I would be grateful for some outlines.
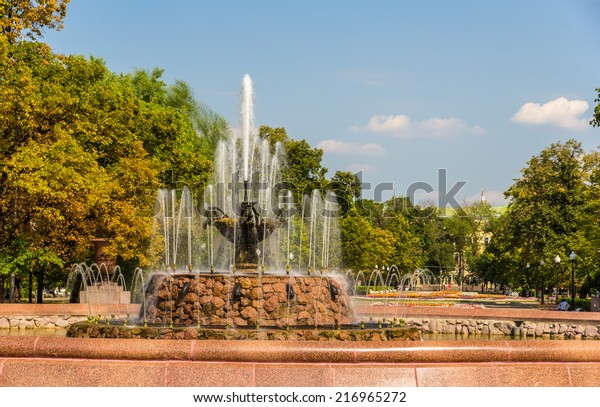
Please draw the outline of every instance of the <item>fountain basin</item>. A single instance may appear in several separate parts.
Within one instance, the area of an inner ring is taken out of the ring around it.
[[[86,322],[80,322],[70,325],[67,331],[67,337],[80,338],[101,338],[144,339],[231,340],[261,340],[306,341],[360,341],[364,342],[377,341],[419,341],[421,338],[419,329],[415,327],[383,328],[370,328],[362,329],[356,326],[341,326],[337,329],[330,327],[307,327],[251,329],[247,328],[232,329],[220,327],[203,327],[197,328],[152,326],[142,327],[136,326],[132,327],[111,325]]]
[[[107,339],[39,336],[0,336],[0,386],[74,387],[79,386],[192,386],[304,386],[359,386],[437,387],[486,386],[600,386],[600,341],[562,340],[460,340],[460,335],[453,341],[311,341],[289,340],[229,340]],[[574,323],[583,320],[600,320],[600,313],[585,313],[514,309],[465,309],[416,307],[405,310],[404,317],[423,315],[462,319],[477,315],[492,318],[508,317],[522,319],[571,318]],[[20,315],[68,313],[72,315],[87,315],[87,308],[80,304],[0,304],[0,315]],[[122,314],[113,306],[102,310],[102,315]],[[118,308],[134,315],[137,310],[132,305]]]
[[[329,386],[387,387],[468,386],[600,386],[600,342],[578,341],[484,341],[428,342],[412,341],[390,342],[255,341],[104,339],[35,337],[0,337],[0,386],[74,387],[79,386],[159,386],[207,387],[226,386],[286,386],[316,387]]]
[[[156,273],[151,277],[147,286],[144,304],[140,312],[140,320],[150,324],[192,326],[202,325],[241,326],[276,326],[280,327],[302,325],[329,325],[348,324],[354,322],[351,303],[343,280],[331,275],[316,276],[278,275],[266,275],[253,273],[233,274],[190,273],[176,274]]]

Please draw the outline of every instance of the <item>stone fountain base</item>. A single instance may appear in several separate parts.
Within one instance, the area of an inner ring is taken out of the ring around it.
[[[455,398],[450,394],[451,405],[465,405],[470,388],[477,386],[489,387],[543,387],[537,394],[562,394],[563,390],[548,387],[600,387],[600,341],[527,340],[523,341],[409,341],[393,342],[251,341],[106,339],[6,336],[0,336],[0,385],[8,389],[20,386],[29,388],[36,387],[156,387],[161,389],[143,394],[164,394],[166,388],[185,396],[191,391],[177,388],[196,388],[198,392],[207,387],[259,387],[315,387],[358,388],[373,387],[406,390],[409,396],[421,395],[412,387],[466,387],[465,391]],[[513,396],[515,389],[500,390],[497,397]],[[156,399],[147,402],[142,398],[143,405],[156,405]],[[582,389],[572,392],[582,394]]]
[[[313,276],[242,274],[200,274],[196,273],[174,274],[157,273],[150,278],[145,294],[145,303],[140,312],[140,326],[144,322],[150,324],[183,326],[212,325],[237,327],[244,326],[276,327],[351,324],[354,319],[345,281],[333,275]]]
[[[456,335],[456,340],[394,341],[223,340],[109,339],[59,337],[40,335],[0,335],[0,387],[112,387],[117,386],[142,387],[208,387],[215,386],[258,387],[353,387],[454,387],[544,386],[543,393],[549,387],[589,386],[595,388],[600,386],[600,340],[486,340]],[[402,311],[403,319],[428,318],[442,318],[450,320],[477,319],[535,321],[570,321],[574,327],[593,322],[600,326],[600,312],[567,312],[513,308],[472,309],[443,307],[408,307]],[[86,316],[89,308],[78,304],[0,304],[0,315],[17,318],[29,315],[48,316],[62,314]],[[94,309],[93,315],[137,314],[137,306],[106,307]],[[385,304],[374,305],[375,310],[356,308],[356,316],[383,315]],[[111,329],[116,328],[117,321],[112,320]]]
[[[338,329],[331,327],[321,327],[315,328],[303,327],[287,329],[276,328],[246,329],[174,327],[151,327],[125,326],[120,322],[114,321],[112,325],[107,323],[79,322],[70,325],[67,332],[67,337],[84,338],[152,339],[215,340],[285,340],[308,341],[359,341],[363,342],[376,341],[421,341],[420,330],[416,327],[374,328],[361,329],[357,327]]]

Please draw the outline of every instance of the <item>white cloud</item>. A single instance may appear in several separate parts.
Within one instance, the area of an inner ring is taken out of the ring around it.
[[[369,121],[367,125],[367,130],[375,132],[395,132],[400,131],[406,129],[410,126],[410,118],[405,115],[391,115],[387,116],[381,115],[377,115],[372,117]]]
[[[436,118],[429,119],[419,123],[418,126],[428,134],[438,137],[450,136],[462,133],[483,134],[485,129],[477,125],[470,128],[466,121],[455,118],[449,118],[447,119],[434,117]]]
[[[356,154],[372,156],[378,156],[386,154],[384,148],[378,144],[374,143],[361,144],[357,143],[340,141],[331,139],[320,141],[317,147],[329,153],[348,154]]]
[[[589,108],[588,102],[581,100],[569,100],[563,97],[560,97],[542,105],[530,102],[522,105],[518,112],[512,116],[511,121],[513,122],[534,125],[551,125],[574,130],[581,130],[587,127],[588,120],[581,117]]]
[[[365,127],[355,126],[351,127],[351,131],[364,131],[378,133],[385,133],[395,137],[408,138],[436,138],[451,137],[460,134],[482,134],[486,131],[480,126],[470,126],[466,121],[455,118],[440,118],[436,117],[418,122],[411,122],[410,117],[401,113],[400,115],[378,115],[372,116]]]

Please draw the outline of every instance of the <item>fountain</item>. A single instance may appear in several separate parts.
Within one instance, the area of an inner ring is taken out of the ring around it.
[[[334,200],[317,192],[304,196],[299,218],[286,215],[294,209],[288,192],[275,189],[281,163],[280,150],[251,135],[251,97],[245,94],[244,136],[218,146],[217,166],[215,185],[207,187],[202,204],[194,206],[191,191],[159,191],[157,202],[157,242],[162,248],[163,262],[152,275],[136,269],[131,289],[134,298],[144,298],[138,321],[109,319],[99,314],[90,314],[89,322],[71,324],[68,338],[0,336],[0,383],[4,386],[70,387],[75,386],[190,386],[304,386],[368,387],[379,386],[402,388],[413,386],[598,386],[597,374],[600,370],[600,342],[540,340],[516,341],[462,340],[457,332],[457,341],[411,341],[412,336],[393,337],[404,329],[358,327],[341,323],[352,319],[346,293],[349,288],[344,278],[333,272],[337,258],[335,219],[315,216],[335,209]],[[423,322],[437,316],[450,322],[481,317],[491,320],[508,316],[524,321],[541,321],[550,328],[557,324],[544,322],[559,317],[571,332],[594,332],[594,326],[581,328],[587,319],[600,326],[600,316],[538,310],[497,310],[433,309],[420,306],[421,310],[404,311],[407,317],[421,316]],[[0,314],[38,315],[62,313],[79,316],[84,304],[55,304],[52,312],[48,304],[0,304]],[[393,266],[385,279],[379,270],[370,276],[360,273],[353,278],[358,282],[385,286],[414,287],[418,282],[400,275]],[[73,269],[73,278],[80,278],[84,288],[106,280],[95,268],[82,265]],[[226,191],[225,183],[236,171],[243,176]],[[253,169],[258,161],[262,167],[255,179]],[[259,339],[225,341],[212,339]],[[403,332],[417,333],[414,328]],[[132,309],[122,304],[121,310]]]
[[[163,189],[158,192],[155,209],[156,245],[160,247],[162,261],[156,266],[157,271],[146,277],[143,286],[143,301],[138,320],[129,323],[153,329],[163,338],[166,327],[170,336],[175,329],[195,328],[194,337],[213,330],[220,334],[224,328],[238,336],[242,330],[247,337],[249,331],[263,328],[291,330],[303,337],[320,337],[307,332],[365,327],[355,322],[349,295],[351,285],[343,275],[333,272],[339,265],[340,244],[337,223],[337,201],[333,193],[316,191],[301,197],[302,205],[297,204],[289,187],[280,177],[285,160],[282,146],[262,138],[254,131],[252,82],[246,74],[242,85],[241,132],[217,145],[213,183],[206,188],[202,196],[196,198],[186,186],[180,191]],[[82,336],[81,326],[74,326],[70,335]],[[386,339],[399,337],[399,330],[386,334]]]

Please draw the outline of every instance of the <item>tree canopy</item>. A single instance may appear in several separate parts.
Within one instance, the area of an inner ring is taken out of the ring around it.
[[[160,80],[162,71],[137,71],[129,75],[111,73],[100,59],[57,55],[44,43],[21,41],[13,43],[6,36],[0,36],[0,69],[3,78],[0,88],[0,181],[0,258],[4,258],[0,272],[22,272],[21,262],[5,259],[24,259],[25,249],[62,259],[66,265],[90,258],[90,238],[107,237],[112,241],[111,250],[125,260],[133,260],[142,265],[149,262],[145,255],[151,232],[150,218],[156,188],[181,183],[201,187],[207,182],[212,169],[210,141],[226,135],[225,121],[195,100],[187,84],[179,82],[169,87]]]
[[[2,0],[0,3],[0,32],[8,41],[13,43],[25,37],[35,39],[43,36],[43,29],[47,28],[60,30],[63,26],[63,21],[66,15],[66,8],[70,0]]]
[[[478,259],[474,266],[482,276],[525,288],[541,288],[543,273],[547,275],[544,286],[567,287],[570,279],[563,267],[553,262],[556,256],[565,261],[573,251],[578,255],[577,288],[587,291],[592,287],[600,287],[598,264],[598,229],[596,219],[599,214],[597,175],[599,169],[598,152],[584,152],[580,143],[572,139],[563,143],[554,143],[529,160],[520,177],[505,193],[510,202],[506,212],[497,223],[493,231],[494,236],[482,259]],[[548,277],[548,267],[555,268],[552,278]]]
[[[590,122],[592,126],[596,127],[600,126],[600,88],[596,88],[597,96],[595,100],[596,103],[598,103],[595,108],[593,117]]]
[[[47,44],[38,42],[46,29],[61,29],[69,0],[4,0],[0,2],[0,206],[0,279],[9,274],[31,278],[34,272],[41,287],[44,278],[60,280],[70,264],[92,258],[90,239],[105,236],[113,242],[109,250],[124,262],[141,266],[154,262],[147,249],[151,244],[151,218],[156,189],[188,186],[199,193],[209,180],[216,143],[230,134],[226,120],[196,98],[188,83],[178,80],[171,84],[164,83],[162,68],[136,70],[127,74],[112,73],[100,58],[56,55]],[[314,190],[335,192],[338,201],[341,244],[331,256],[337,260],[342,253],[344,267],[357,272],[395,264],[403,274],[425,267],[442,276],[451,272],[461,282],[468,271],[483,281],[530,289],[541,286],[539,260],[550,262],[556,254],[565,260],[571,251],[577,252],[577,288],[583,293],[600,286],[600,151],[586,152],[576,140],[552,144],[530,159],[520,176],[505,194],[510,203],[501,215],[484,202],[467,204],[448,216],[441,216],[438,208],[413,204],[407,197],[393,197],[384,203],[361,198],[361,181],[357,174],[339,170],[328,180],[322,150],[311,146],[305,139],[292,139],[284,127],[261,126],[258,133],[274,146],[282,145],[288,157],[281,177],[290,184],[299,205]],[[568,276],[558,265],[552,285],[565,286]],[[600,87],[596,105],[590,125],[600,127]],[[306,257],[307,248],[297,248],[297,255]],[[295,239],[305,232],[297,226]]]

